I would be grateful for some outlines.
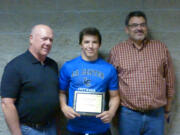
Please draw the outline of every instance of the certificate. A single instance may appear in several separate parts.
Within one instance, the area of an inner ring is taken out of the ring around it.
[[[83,115],[96,115],[102,113],[104,111],[105,93],[103,92],[89,92],[75,91],[74,100],[74,102],[73,107],[75,111]]]

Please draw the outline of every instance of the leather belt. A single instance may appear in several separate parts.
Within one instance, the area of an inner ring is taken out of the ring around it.
[[[41,129],[48,125],[49,123],[50,122],[38,123],[34,123],[28,122],[24,122],[20,124],[22,124],[36,129]]]
[[[141,110],[137,112],[145,113],[149,113],[154,111],[152,110]]]

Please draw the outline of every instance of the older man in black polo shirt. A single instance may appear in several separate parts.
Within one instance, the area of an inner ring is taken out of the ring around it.
[[[55,61],[47,57],[48,54],[51,49],[53,40],[53,32],[51,28],[46,25],[40,24],[33,27],[31,34],[29,39],[30,43],[29,49],[24,53],[22,55],[18,56],[8,63],[5,68],[1,83],[2,109],[4,113],[5,119],[10,130],[13,135],[44,135],[44,133],[47,135],[56,135],[56,128],[54,120],[55,115],[58,110],[59,106],[58,91],[58,67]]]

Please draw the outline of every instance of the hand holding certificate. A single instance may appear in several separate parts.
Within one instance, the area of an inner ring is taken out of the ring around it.
[[[73,107],[75,111],[83,115],[96,115],[102,113],[104,110],[104,106],[105,94],[101,92],[88,92],[76,91],[74,97],[74,107]]]

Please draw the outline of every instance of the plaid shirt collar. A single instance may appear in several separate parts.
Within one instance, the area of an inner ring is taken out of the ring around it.
[[[143,47],[144,49],[147,45],[149,41],[149,39],[147,39],[147,38],[143,40],[143,46],[141,48],[137,48],[134,44],[135,44],[134,41],[129,38],[127,41],[129,45],[133,47],[135,49],[139,50],[139,51],[143,50]]]

